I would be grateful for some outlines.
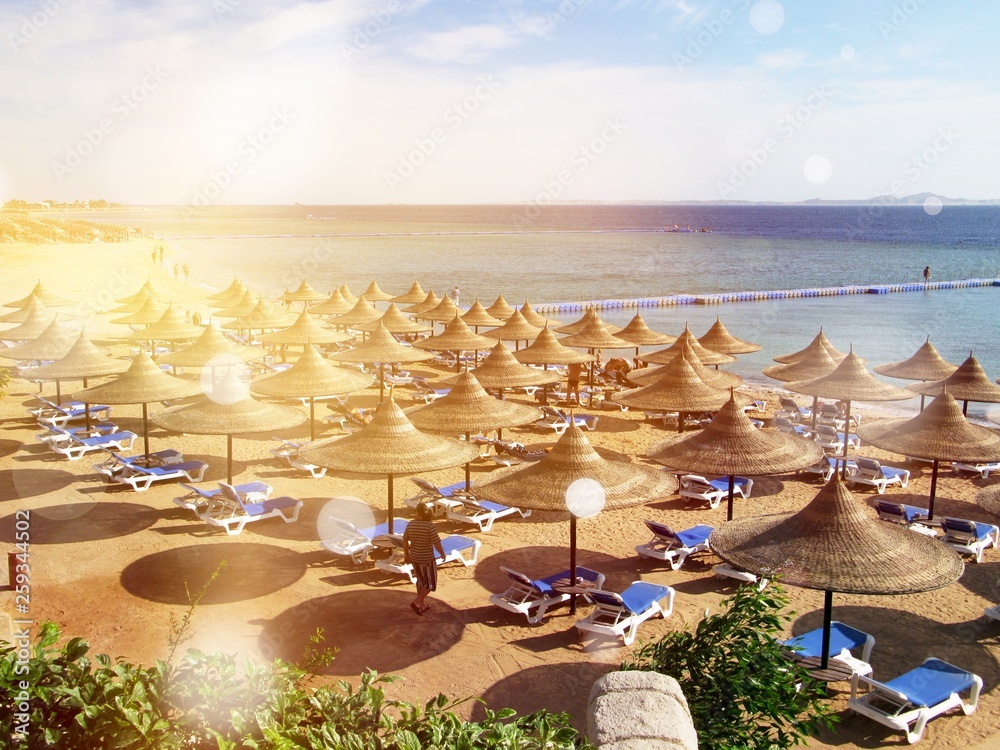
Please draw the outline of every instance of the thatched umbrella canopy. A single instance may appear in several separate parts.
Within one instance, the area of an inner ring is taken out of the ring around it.
[[[488,327],[498,327],[503,325],[503,321],[491,315],[486,310],[478,300],[475,300],[472,306],[462,315],[462,319],[478,333],[479,326]]]
[[[339,289],[342,297],[349,303],[353,305],[357,302],[359,298],[353,294],[351,292],[346,283],[343,283]]]
[[[708,384],[700,379],[682,350],[671,362],[658,370],[662,372],[661,377],[649,385],[613,394],[612,400],[623,405],[656,412],[678,412],[678,432],[683,432],[686,414],[694,412],[717,412],[733,395],[728,391]],[[741,406],[750,402],[750,398],[742,394],[735,394]]]
[[[513,353],[513,357],[519,362],[526,365],[541,365],[547,369],[547,365],[560,365],[581,364],[593,362],[595,358],[592,354],[575,351],[563,345],[550,328],[546,327],[539,332],[535,341],[526,347]],[[544,393],[543,403],[547,402],[547,392]],[[508,322],[514,319],[512,315]]]
[[[40,362],[58,360],[67,354],[79,336],[78,332],[70,329],[53,319],[38,336],[21,344],[4,349],[0,349],[0,357],[16,361],[35,361]]]
[[[381,290],[376,280],[373,280],[362,295],[370,302],[390,301],[394,300],[395,296]]]
[[[107,314],[114,314],[121,315],[138,312],[148,300],[152,300],[151,304],[166,307],[170,301],[158,292],[154,292],[151,285],[142,287],[139,291],[117,306],[106,311]]]
[[[872,367],[876,373],[889,377],[907,380],[928,381],[942,380],[953,374],[958,366],[944,360],[929,340],[929,335],[924,344],[907,360]],[[921,411],[924,407],[926,395],[921,393]]]
[[[1000,516],[1000,485],[994,485],[979,492],[976,497],[976,501],[977,505],[993,515]]]
[[[951,375],[944,379],[924,384],[907,386],[908,390],[923,395],[935,396],[946,390],[957,400],[963,401],[963,414],[967,413],[968,402],[1000,403],[1000,387],[989,379],[978,360],[971,354]]]
[[[690,346],[697,358],[703,365],[716,366],[735,362],[736,358],[728,354],[713,351],[704,347],[694,336],[686,324],[685,329],[675,342],[669,348],[646,354],[639,355],[639,359],[653,364],[666,364],[686,345]]]
[[[1000,435],[995,431],[969,423],[959,408],[952,394],[947,391],[935,397],[926,408],[913,418],[881,420],[859,427],[858,436],[877,447],[911,457],[933,461],[929,501],[929,517],[933,519],[939,464],[941,460],[969,463],[994,461],[1000,458]]]
[[[733,355],[757,352],[763,349],[761,345],[746,341],[733,336],[721,322],[721,318],[717,317],[716,321],[704,336],[698,338],[699,344],[712,351]]]
[[[394,297],[392,301],[398,304],[415,304],[422,301],[426,298],[427,294],[422,288],[419,282],[415,280],[408,291],[401,295]]]
[[[157,299],[149,296],[137,311],[111,320],[111,323],[126,325],[133,325],[150,326],[158,321],[164,314],[169,307]]]
[[[10,308],[22,308],[28,305],[33,299],[46,307],[52,307],[69,306],[75,304],[72,300],[67,300],[49,292],[44,286],[40,280],[27,296],[12,302],[6,303],[2,306]]]
[[[141,330],[124,334],[121,338],[128,341],[146,341],[150,342],[159,341],[171,342],[188,341],[198,338],[205,331],[202,327],[189,323],[179,311],[170,304],[153,324]]]
[[[519,310],[515,310],[513,314],[507,318],[503,326],[489,331],[484,334],[494,341],[515,341],[515,348],[518,348],[519,342],[534,340],[543,329],[527,322]]]
[[[464,350],[470,350],[475,351],[477,355],[479,350],[491,349],[495,343],[490,338],[473,332],[457,313],[449,324],[448,323],[443,333],[413,343],[414,347],[425,350],[454,352],[456,356],[456,372],[461,369],[460,353]]]
[[[302,424],[306,417],[300,410],[294,407],[258,401],[251,396],[246,386],[234,371],[229,371],[213,388],[211,392],[193,403],[169,407],[152,416],[153,422],[167,431],[206,435],[227,435],[227,483],[233,484],[232,462],[232,443],[234,435],[286,429]]]
[[[531,325],[541,328],[547,325],[558,325],[559,321],[546,318],[538,313],[526,299],[520,310],[521,314],[527,322]]]
[[[597,310],[592,306],[588,306],[581,317],[575,321],[553,328],[556,332],[564,334],[576,334],[581,332],[592,322],[596,320],[602,320]],[[612,334],[618,334],[623,328],[605,323],[606,329]],[[675,337],[670,337],[671,341],[663,343],[672,343]]]
[[[732,395],[706,428],[690,436],[674,435],[658,442],[647,450],[647,456],[673,469],[699,474],[711,474],[729,477],[727,520],[733,519],[734,476],[739,475],[761,476],[786,473],[812,465],[823,457],[824,451],[817,443],[797,436],[775,431],[756,429]]]
[[[504,298],[501,293],[493,304],[486,308],[487,312],[494,317],[501,320],[506,320],[514,314],[515,310]]]
[[[862,360],[853,351],[853,346],[850,352],[831,373],[811,380],[787,383],[786,388],[790,391],[816,397],[823,397],[845,402],[845,437],[843,451],[844,460],[842,470],[845,477],[847,469],[847,455],[850,441],[846,438],[851,430],[851,402],[856,401],[891,401],[904,400],[913,396],[907,391],[883,382],[874,377],[865,367]]]
[[[373,383],[373,376],[356,370],[338,367],[323,357],[313,345],[307,344],[301,357],[287,370],[267,375],[250,383],[250,390],[259,394],[283,398],[309,398],[310,416],[310,438],[315,440],[315,398],[342,394],[366,388]]]
[[[85,388],[89,378],[120,374],[128,368],[129,363],[119,359],[112,359],[108,350],[96,347],[82,332],[74,341],[66,353],[54,361],[21,373],[21,377],[44,381],[52,380],[56,381],[57,403],[61,402],[61,380],[82,380]],[[90,414],[89,409],[85,413],[86,429],[90,430]],[[10,349],[0,351],[9,352]]]
[[[302,311],[291,326],[274,332],[265,334],[259,338],[263,344],[286,345],[327,344],[347,341],[353,338],[350,334],[326,326],[318,322],[313,315],[310,308]]]
[[[357,326],[359,330],[366,332],[372,332],[381,325],[392,334],[403,334],[423,332],[431,330],[431,327],[414,321],[407,317],[400,311],[395,302],[392,302],[384,314],[376,320]]]
[[[477,379],[484,388],[501,392],[508,388],[541,386],[559,381],[562,377],[558,372],[537,369],[520,363],[508,347],[501,342],[497,342],[485,360],[473,371]],[[443,379],[441,383],[453,385],[463,376],[459,375]]]
[[[466,371],[457,376],[457,381],[448,394],[429,404],[412,407],[405,411],[411,422],[419,429],[433,432],[451,434],[465,434],[468,441],[470,434],[494,430],[500,434],[504,428],[529,424],[541,418],[541,411],[537,408],[495,398],[488,393],[472,372]],[[471,489],[470,464],[466,462],[466,488]]]
[[[585,348],[591,351],[601,349],[626,349],[634,347],[632,343],[612,333],[602,319],[595,316],[582,330],[577,333],[565,336],[559,340],[562,345],[579,348]]]
[[[405,310],[406,313],[416,315],[422,315],[422,313],[432,310],[441,303],[441,299],[433,290],[429,290],[423,300],[414,304]]]
[[[425,361],[432,359],[434,355],[399,342],[381,325],[364,341],[359,344],[353,349],[333,354],[330,358],[335,361],[367,364],[372,365],[376,364],[380,365],[380,402],[384,392],[384,372],[383,368],[385,364],[406,363]]]
[[[673,358],[666,363],[668,364],[682,354],[701,380],[714,387],[726,389],[743,385],[743,379],[736,374],[706,367],[698,358],[688,339],[680,343]],[[652,368],[641,368],[630,372],[627,377],[629,381],[639,386],[651,384],[662,377],[664,365]]]
[[[376,307],[363,296],[359,297],[350,311],[333,319],[333,324],[339,327],[354,327],[378,320],[384,314],[375,308]]]
[[[729,565],[769,578],[778,578],[788,585],[825,591],[823,655],[821,669],[827,668],[833,592],[876,595],[906,594],[932,590],[949,585],[962,576],[964,565],[957,553],[934,539],[912,532],[901,526],[878,521],[872,510],[855,499],[838,477],[834,476],[808,505],[798,512],[742,518],[726,523],[711,534],[709,542],[713,551]]]
[[[388,515],[389,529],[393,528],[394,512],[393,482],[396,475],[438,470],[461,465],[475,459],[479,453],[478,448],[470,443],[419,431],[391,397],[388,401],[382,402],[371,422],[359,431],[345,437],[321,440],[306,447],[299,453],[305,461],[337,471],[365,474],[387,475],[388,484]]]
[[[462,312],[451,298],[446,296],[432,309],[415,314],[419,318],[443,323],[451,321]],[[412,308],[409,312],[413,313]]]
[[[29,341],[41,335],[46,329],[58,316],[54,310],[49,310],[41,305],[33,302],[27,307],[18,309],[15,313],[3,316],[0,321],[5,322],[18,322],[16,326],[0,332],[0,338],[9,341]],[[21,320],[3,320],[11,315],[15,315]]]
[[[826,350],[830,357],[838,363],[846,357],[847,355],[834,347],[829,341],[821,327],[816,337],[812,340],[808,346],[803,349],[793,353],[773,358],[775,362],[783,364],[791,364],[815,352],[816,347],[821,347]]]
[[[838,362],[832,358],[826,348],[821,345],[810,345],[811,352],[797,361],[790,364],[780,364],[769,366],[762,371],[765,376],[784,382],[790,382],[810,380],[830,374],[836,369]],[[815,432],[818,419],[818,396],[814,395],[812,403],[812,427]]]
[[[350,311],[354,303],[350,303],[344,298],[339,289],[335,289],[326,300],[309,308],[310,313],[315,315],[319,314],[326,315],[342,315]]]
[[[219,300],[226,299],[233,296],[238,292],[242,295],[246,288],[238,278],[235,277],[229,286],[218,292],[206,296],[206,300]],[[146,286],[150,286],[150,281],[147,281]],[[118,300],[123,302],[127,300]]]
[[[264,352],[261,347],[254,347],[237,344],[220,331],[218,327],[211,325],[205,328],[197,339],[189,346],[161,356],[158,361],[162,364],[191,368],[230,366],[237,363],[263,358]]]
[[[148,404],[157,402],[189,398],[204,392],[200,383],[178,378],[164,372],[147,353],[141,353],[134,358],[126,371],[111,381],[74,392],[71,397],[84,403],[119,404],[142,404],[144,451],[147,460],[149,455]]]
[[[249,290],[245,290],[239,297],[219,300],[215,303],[209,303],[209,306],[218,308],[214,315],[215,317],[226,318],[240,318],[250,313],[262,298],[261,295],[256,295]]]
[[[277,307],[271,303],[261,298],[250,312],[239,318],[223,323],[221,327],[228,330],[261,331],[285,328],[289,327],[295,320],[291,313]]]
[[[648,327],[641,315],[637,313],[625,327],[618,331],[611,330],[619,337],[635,345],[635,354],[638,358],[640,346],[663,346],[671,344],[678,340],[675,336],[654,331]]]
[[[325,299],[327,295],[318,291],[311,286],[308,281],[303,280],[298,288],[292,292],[287,292],[279,298],[286,302],[295,302],[300,301],[306,303]]]
[[[573,572],[571,583],[575,583],[576,559],[576,521],[578,517],[587,518],[603,510],[616,510],[646,503],[673,494],[678,485],[672,475],[652,468],[631,463],[625,455],[615,455],[613,461],[595,450],[578,426],[571,424],[549,453],[538,461],[502,470],[492,478],[476,488],[476,496],[517,507],[550,512],[570,512],[570,567]],[[568,507],[567,493],[577,480],[590,480],[598,483],[603,491],[603,503],[599,497],[594,506]]]

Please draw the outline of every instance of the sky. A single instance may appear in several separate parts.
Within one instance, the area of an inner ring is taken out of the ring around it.
[[[1000,113],[1000,15],[988,0],[846,0],[820,3],[803,0],[496,0],[4,0],[0,13],[0,200],[107,200],[135,204],[431,204],[582,200],[619,201],[861,199],[922,193],[965,199],[999,199],[997,118]]]

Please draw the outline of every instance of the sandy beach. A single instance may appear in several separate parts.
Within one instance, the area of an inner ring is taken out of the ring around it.
[[[48,451],[34,436],[41,430],[27,412],[39,385],[14,377],[0,406],[0,537],[13,547],[15,511],[31,510],[31,618],[58,622],[65,637],[84,636],[96,652],[148,663],[166,655],[170,618],[187,610],[186,590],[197,591],[223,566],[194,615],[193,636],[185,647],[241,653],[252,658],[298,659],[317,627],[340,653],[323,674],[327,678],[355,678],[366,667],[406,678],[390,688],[393,696],[419,702],[439,693],[482,697],[491,708],[569,711],[582,728],[591,683],[628,654],[619,642],[592,643],[578,639],[567,608],[559,608],[538,627],[488,604],[488,595],[506,588],[500,565],[543,576],[568,564],[568,516],[535,512],[528,519],[503,519],[486,535],[454,523],[438,521],[441,532],[468,534],[484,542],[475,567],[443,567],[431,610],[419,619],[408,608],[413,586],[367,565],[353,567],[320,548],[318,522],[325,513],[354,513],[367,504],[381,522],[386,510],[386,479],[331,473],[317,480],[271,456],[272,433],[234,439],[234,481],[261,480],[305,503],[297,524],[274,519],[251,524],[239,536],[229,536],[172,503],[184,490],[164,482],[143,493],[106,483],[91,469],[98,457],[71,462]],[[1000,550],[990,549],[981,564],[967,563],[962,579],[945,589],[901,597],[834,595],[834,617],[876,636],[872,665],[877,679],[890,679],[933,655],[977,673],[985,682],[978,712],[967,717],[955,712],[930,722],[921,747],[985,749],[999,747],[1000,622],[983,618],[983,609],[1000,602]],[[111,341],[125,330],[99,313],[152,278],[184,311],[209,313],[203,297],[209,290],[194,268],[189,283],[174,278],[170,247],[163,266],[150,264],[153,239],[117,244],[1,246],[0,303],[25,297],[40,278],[51,293],[82,302],[72,311],[87,318],[87,335],[126,357],[129,345]],[[638,558],[633,548],[649,539],[642,519],[655,518],[678,528],[725,522],[725,510],[687,504],[676,493],[645,506],[605,513],[579,524],[580,564],[605,572],[609,589],[619,590],[640,579],[673,586],[677,593],[673,616],[644,623],[639,638],[652,639],[675,628],[692,627],[734,590],[732,583],[713,577],[714,554],[698,554],[677,571]],[[665,433],[636,411],[602,410],[596,431],[585,433],[594,445],[646,463],[645,450]],[[903,737],[846,710],[848,683],[835,683],[830,700],[842,719],[836,731],[811,740],[809,747],[868,748],[905,743]],[[756,478],[750,500],[737,500],[736,516],[797,510],[815,496],[821,484],[792,475]],[[937,487],[937,513],[997,524],[998,520],[974,504],[976,493],[1000,480],[971,478],[943,469]],[[168,434],[152,427],[151,449],[172,447],[209,464],[204,486],[225,478],[225,437]],[[928,464],[903,463],[900,456],[866,446],[859,453],[911,471],[910,487],[886,491],[892,500],[925,506],[930,484]],[[805,632],[821,625],[822,592],[788,588],[796,612],[789,633]],[[141,434],[141,406],[114,406],[112,422]],[[504,432],[532,448],[552,445],[554,436],[528,427]],[[440,486],[460,480],[460,468],[421,475]],[[375,406],[377,387],[350,396],[352,406]],[[396,479],[397,500],[416,494],[417,486],[404,477]],[[472,464],[473,480],[484,480],[496,466],[483,461]],[[435,365],[418,365],[413,371],[436,379],[450,375]],[[777,402],[777,388],[752,394],[768,401],[767,419]],[[865,505],[874,506],[875,490],[861,487],[854,493]],[[308,425],[273,436],[308,439]],[[10,589],[0,595],[5,616],[14,611]],[[470,716],[481,715],[481,705],[470,701],[461,710]],[[865,420],[879,418],[873,404],[861,404]],[[405,388],[396,391],[402,407],[412,404]],[[0,615],[0,637],[6,637],[9,623]],[[81,384],[63,384],[63,397]],[[43,394],[54,395],[54,384],[44,384]],[[859,352],[877,365],[876,353]],[[806,342],[790,341],[787,352]]]

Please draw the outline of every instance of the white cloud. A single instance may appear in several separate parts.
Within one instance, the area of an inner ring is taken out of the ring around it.
[[[481,61],[495,51],[514,46],[518,41],[507,27],[494,24],[483,24],[463,27],[441,32],[432,32],[424,35],[420,40],[409,45],[406,50],[416,57],[435,63],[473,63]]]
[[[766,71],[789,71],[800,67],[809,55],[804,50],[792,49],[786,49],[760,55],[757,60],[757,64]]]

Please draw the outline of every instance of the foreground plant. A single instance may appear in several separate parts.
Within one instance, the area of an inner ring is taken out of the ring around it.
[[[90,661],[88,644],[80,638],[71,639],[61,648],[54,647],[61,633],[55,623],[43,623],[28,659],[5,643],[0,648],[0,747],[22,750],[114,748],[124,750],[191,748],[221,750],[347,749],[412,750],[439,748],[534,750],[566,750],[590,747],[570,724],[568,715],[543,712],[515,718],[513,710],[486,711],[482,722],[464,721],[452,710],[466,701],[439,695],[421,706],[387,698],[385,687],[399,678],[365,672],[356,688],[346,680],[312,689],[304,687],[305,670],[279,660],[265,665],[218,653],[208,655],[192,649],[175,665],[163,660],[148,668],[100,655]]]
[[[809,673],[786,657],[784,647],[776,640],[794,613],[784,611],[790,601],[780,588],[773,583],[761,591],[752,585],[743,586],[731,597],[722,602],[725,611],[703,618],[695,630],[672,631],[657,641],[642,645],[620,669],[654,671],[674,677],[679,682],[690,708],[701,750],[774,750],[802,743],[822,727],[831,727],[837,719],[826,702],[823,685],[810,678]]]

